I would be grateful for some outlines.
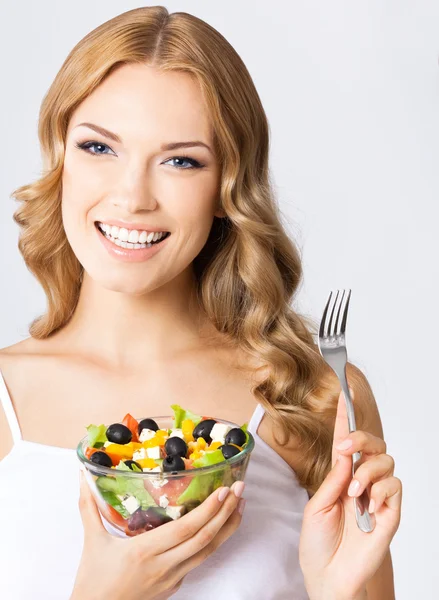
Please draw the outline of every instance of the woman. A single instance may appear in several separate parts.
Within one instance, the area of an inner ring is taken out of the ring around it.
[[[13,193],[21,203],[14,216],[21,229],[19,248],[29,269],[43,286],[48,300],[47,312],[30,324],[30,337],[1,351],[0,473],[1,477],[2,585],[9,598],[125,599],[192,598],[196,592],[218,594],[231,599],[374,599],[394,598],[389,545],[400,522],[401,481],[393,476],[394,461],[387,453],[379,416],[369,384],[359,369],[350,363],[346,372],[354,395],[358,430],[350,436],[339,382],[321,358],[313,339],[313,325],[288,306],[302,278],[299,253],[283,228],[269,180],[268,159],[269,140],[268,123],[250,75],[238,55],[218,32],[197,17],[155,6],[127,11],[90,32],[70,53],[43,101],[38,129],[44,158],[44,175]],[[126,411],[136,415],[166,414],[176,401],[190,410],[248,424],[257,441],[246,477],[245,513],[242,481],[213,493],[202,505],[180,519],[127,541],[107,533],[86,484],[82,483],[78,509],[75,447],[88,422],[117,422]],[[377,527],[368,535],[358,530],[347,489],[351,481],[351,454],[362,451],[358,494],[368,485],[375,507]],[[346,437],[353,442],[349,449],[335,448]]]

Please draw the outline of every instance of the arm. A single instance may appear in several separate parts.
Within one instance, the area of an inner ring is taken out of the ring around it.
[[[367,379],[360,369],[352,364],[348,362],[346,371],[349,386],[354,390],[355,397],[354,406],[360,404],[364,415],[364,424],[361,425],[361,429],[383,439],[384,435],[380,416],[374,395]],[[367,584],[367,600],[395,600],[393,569],[391,555],[389,550],[384,561],[373,577]]]

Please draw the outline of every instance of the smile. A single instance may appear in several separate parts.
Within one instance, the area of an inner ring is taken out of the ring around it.
[[[151,232],[125,229],[99,222],[96,222],[95,224],[100,233],[110,241],[121,248],[134,249],[144,249],[158,244],[169,236],[171,232]]]

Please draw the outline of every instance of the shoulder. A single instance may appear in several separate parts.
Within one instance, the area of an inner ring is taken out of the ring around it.
[[[0,370],[2,374],[9,394],[14,405],[14,408],[17,412],[17,406],[14,399],[16,395],[11,393],[11,389],[17,390],[25,385],[26,379],[23,375],[23,370],[26,370],[25,364],[29,362],[30,357],[35,355],[38,346],[37,341],[32,338],[26,338],[26,339],[6,347],[0,349]],[[12,448],[13,442],[11,433],[2,404],[0,404],[0,461],[6,456]]]

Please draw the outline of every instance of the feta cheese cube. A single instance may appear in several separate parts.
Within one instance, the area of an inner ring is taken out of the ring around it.
[[[138,509],[140,505],[136,498],[133,496],[129,496],[126,500],[122,500],[123,505],[130,514],[132,514]]]
[[[147,456],[148,458],[157,459],[161,458],[160,447],[158,446],[154,446],[156,447],[148,448],[146,450]]]
[[[165,508],[168,506],[169,502],[168,498],[166,494],[159,496],[159,503],[160,507]]]
[[[164,480],[153,480],[152,483],[153,487],[157,489],[165,485],[169,481],[166,479],[162,479]]]
[[[161,472],[161,468],[159,464],[158,466],[157,466],[153,468],[146,468],[148,467],[143,468],[143,471],[146,472]],[[153,484],[155,483],[153,480]]]
[[[219,423],[215,423],[211,431],[210,436],[214,442],[216,441],[221,442],[223,445],[225,441],[225,437],[232,427],[226,424]]]
[[[154,430],[146,429],[148,428],[143,428],[139,436],[139,441],[142,442],[146,441],[154,437],[156,433]]]
[[[174,521],[175,520],[179,518],[183,515],[185,511],[185,507],[183,506],[167,506],[165,509],[167,515],[171,517]]]
[[[103,447],[107,447],[113,443],[114,442],[107,441],[105,442]]]
[[[140,448],[140,449],[134,452],[133,455],[133,460],[143,459],[148,457],[145,448]]]
[[[172,429],[169,437],[179,437],[182,439],[184,439],[184,435],[182,431],[182,429],[178,428],[176,429]]]

